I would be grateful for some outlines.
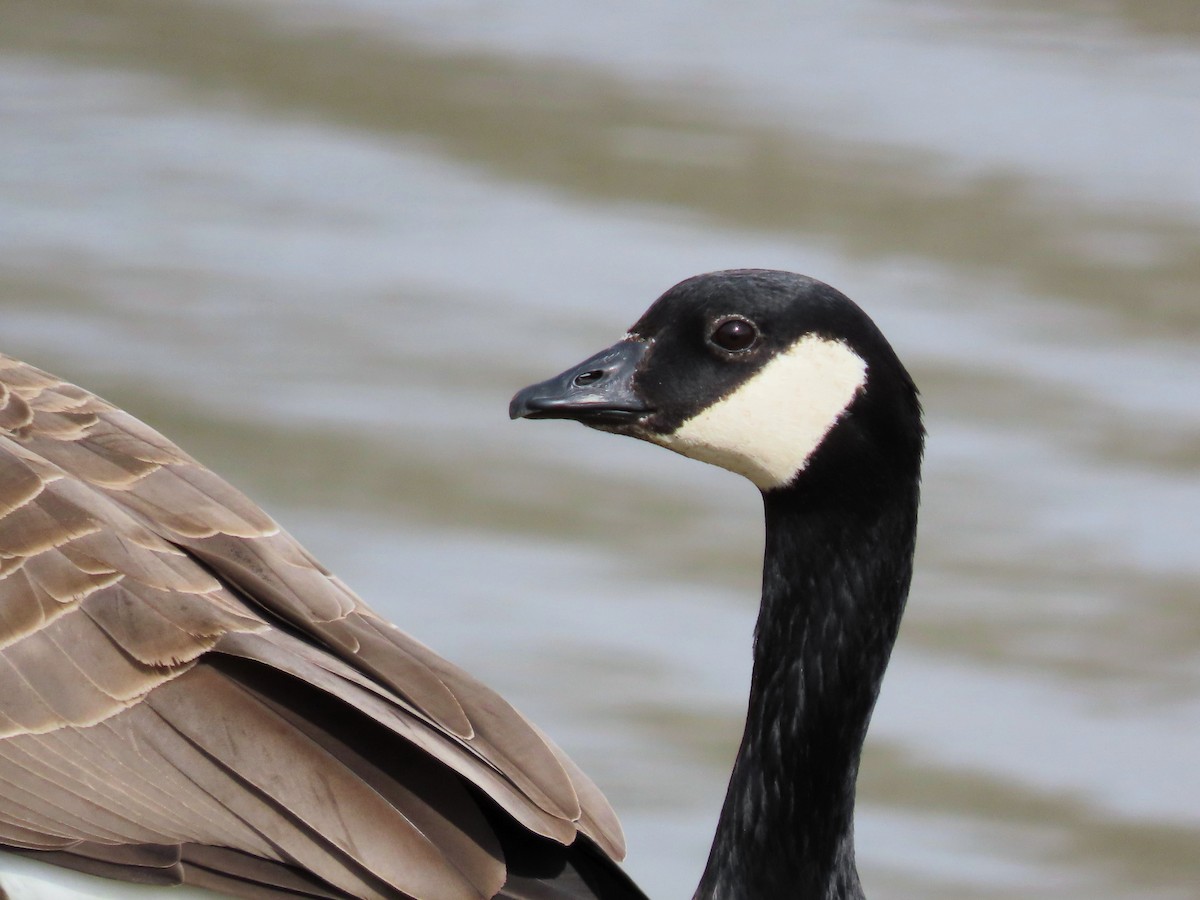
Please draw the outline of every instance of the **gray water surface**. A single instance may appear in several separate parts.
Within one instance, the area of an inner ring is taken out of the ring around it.
[[[907,616],[871,731],[860,784],[857,854],[872,898],[1193,898],[1200,878],[1200,592],[1200,353],[1200,17],[1189,2],[901,3],[892,1],[611,4],[507,2],[0,0],[0,333],[3,350],[88,386],[156,425],[256,498],[376,608],[501,691],[561,742],[610,795],[629,832],[628,869],[653,897],[688,897],[703,866],[744,712],[762,537],[757,493],[735,477],[654,449],[561,423],[508,423],[510,394],[609,344],[665,287],[695,272],[740,265],[799,269],[843,288],[877,319],[921,385],[930,430],[917,573]]]

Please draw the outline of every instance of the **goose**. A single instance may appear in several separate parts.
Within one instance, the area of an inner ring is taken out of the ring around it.
[[[598,789],[552,740],[490,689],[380,617],[251,501],[149,426],[88,392],[17,360],[0,356],[0,794],[0,852],[109,878],[155,885],[191,884],[241,898],[644,898],[619,865],[625,844],[617,818]],[[512,418],[573,419],[593,428],[646,440],[745,476],[762,491],[766,526],[763,584],[746,726],[697,898],[861,898],[853,845],[854,789],[863,740],[905,603],[912,568],[923,432],[915,387],[881,333],[850,299],[818,281],[775,270],[737,270],[696,276],[665,292],[618,343],[560,375],[520,391],[509,405]],[[14,891],[0,858],[0,891]]]
[[[745,476],[762,492],[765,526],[762,596],[755,630],[750,694],[744,730],[709,856],[694,900],[853,900],[864,897],[855,862],[853,827],[856,777],[865,736],[907,598],[913,567],[924,433],[917,388],[885,338],[864,312],[841,292],[809,277],[773,270],[731,270],[692,277],[664,293],[619,342],[561,374],[517,393],[510,406],[512,417],[573,419],[598,430],[635,437]]]

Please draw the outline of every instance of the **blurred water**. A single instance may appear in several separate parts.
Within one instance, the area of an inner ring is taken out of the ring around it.
[[[1200,231],[1195,122],[1200,111],[1200,17],[1188,3],[845,2],[617,5],[454,2],[0,2],[0,305],[4,350],[91,387],[160,427],[256,497],[377,608],[499,688],[567,747],[612,797],[629,831],[629,869],[654,897],[688,896],[703,865],[743,712],[762,535],[756,496],[735,478],[651,448],[566,426],[506,422],[510,393],[609,343],[667,286],[697,271],[750,264],[802,270],[843,288],[875,316],[921,384],[931,426],[918,574],[863,766],[858,830],[863,877],[872,898],[1193,897],[1199,878],[1200,565],[1196,552],[1200,434]]]

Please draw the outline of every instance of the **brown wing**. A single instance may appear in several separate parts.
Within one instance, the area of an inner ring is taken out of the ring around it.
[[[378,616],[247,498],[144,424],[86,391],[0,355],[0,711],[0,844],[85,870],[158,883],[193,882],[248,896],[488,897],[504,885],[507,870],[492,815],[476,798],[479,790],[529,831],[565,846],[584,833],[615,859],[624,854],[616,817],[593,784],[544,736],[499,696]]]

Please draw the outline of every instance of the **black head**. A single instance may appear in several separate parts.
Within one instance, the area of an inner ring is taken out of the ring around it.
[[[915,471],[920,459],[922,431],[915,387],[884,337],[861,309],[833,287],[798,274],[768,270],[731,270],[692,277],[670,289],[651,306],[621,342],[552,379],[517,393],[509,409],[513,418],[571,418],[600,429],[637,437],[745,475],[765,492],[788,486],[826,454],[825,446],[837,443],[837,457]]]

